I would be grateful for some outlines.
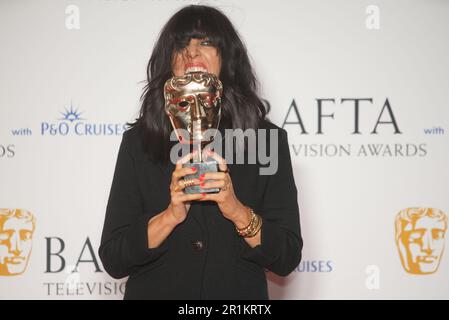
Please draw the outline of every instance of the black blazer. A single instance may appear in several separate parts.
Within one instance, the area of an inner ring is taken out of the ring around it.
[[[259,175],[260,164],[229,164],[230,173],[236,195],[243,204],[253,208],[263,219],[261,234],[262,244],[252,249],[237,233],[233,223],[222,216],[215,202],[193,202],[185,221],[176,227],[168,237],[158,248],[148,249],[147,224],[150,218],[166,209],[170,202],[169,186],[174,165],[164,166],[151,162],[143,150],[143,136],[140,127],[134,127],[124,133],[119,152],[107,207],[99,254],[106,271],[114,278],[128,277],[124,299],[269,299],[264,268],[282,276],[288,275],[300,262],[302,246],[296,188],[293,175],[286,131],[267,121],[262,121],[261,128],[278,130],[279,144],[279,162],[277,174],[271,175]]]

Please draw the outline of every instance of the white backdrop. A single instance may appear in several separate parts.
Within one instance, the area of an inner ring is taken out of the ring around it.
[[[193,1],[107,0],[64,1],[0,0],[0,208],[21,209],[31,212],[35,218],[35,229],[31,239],[16,240],[16,253],[29,259],[23,274],[11,275],[1,267],[6,259],[0,258],[0,299],[121,299],[125,280],[114,280],[105,273],[97,255],[106,204],[124,123],[136,117],[147,63],[157,34],[170,16],[182,6],[192,3],[210,4],[222,9],[232,20],[246,43],[262,86],[262,96],[270,102],[269,119],[288,130],[300,208],[304,242],[303,259],[297,270],[285,279],[269,275],[270,296],[274,299],[344,299],[449,298],[449,253],[442,254],[439,267],[433,274],[409,274],[402,265],[395,241],[394,221],[399,211],[408,208],[436,208],[448,214],[449,210],[447,159],[449,155],[449,140],[445,131],[449,128],[449,19],[449,1],[292,1]],[[11,249],[11,239],[0,216],[0,255]],[[353,102],[341,99],[371,99],[360,102],[358,116]],[[318,130],[320,103],[322,109],[321,134]],[[32,244],[31,254],[17,246],[20,241],[24,248]],[[340,146],[349,149],[349,153],[334,152]],[[70,273],[79,259],[79,272]],[[353,134],[357,120],[359,134]]]

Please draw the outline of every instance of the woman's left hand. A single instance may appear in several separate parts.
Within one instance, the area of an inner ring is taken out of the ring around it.
[[[217,154],[209,150],[208,155],[217,161],[221,172],[209,172],[199,176],[202,182],[200,185],[202,189],[215,188],[220,188],[220,192],[216,193],[204,193],[202,198],[198,201],[215,201],[217,204],[224,217],[230,220],[238,226],[246,225],[249,222],[251,215],[249,211],[238,199],[235,194],[233,187],[232,180],[229,173],[227,164],[225,160]],[[204,182],[210,179],[215,181]]]

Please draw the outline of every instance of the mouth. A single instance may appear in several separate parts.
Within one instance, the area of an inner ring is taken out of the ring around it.
[[[421,256],[423,257],[418,257],[418,262],[425,263],[432,263],[436,261],[437,259],[437,257],[433,256]]]
[[[202,63],[189,63],[185,65],[185,74],[195,72],[203,72],[207,73],[208,71],[206,66]]]
[[[13,264],[19,264],[23,263],[24,260],[25,262],[25,258],[21,257],[14,257],[10,258],[6,258],[6,263]]]

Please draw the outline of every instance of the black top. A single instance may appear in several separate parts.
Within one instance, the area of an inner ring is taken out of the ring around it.
[[[288,275],[300,262],[302,246],[296,188],[293,175],[286,131],[267,121],[262,121],[260,128],[278,130],[279,151],[278,170],[274,175],[259,175],[260,164],[228,164],[236,196],[244,204],[254,209],[262,218],[261,245],[252,248],[238,235],[232,222],[224,218],[215,202],[193,202],[185,221],[177,226],[160,246],[152,249],[148,248],[147,224],[150,218],[166,209],[170,202],[169,186],[174,164],[164,166],[151,162],[143,150],[143,135],[139,126],[124,132],[119,152],[107,207],[99,254],[106,271],[114,278],[128,277],[124,299],[269,299],[264,268],[282,276]]]

